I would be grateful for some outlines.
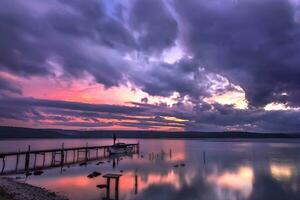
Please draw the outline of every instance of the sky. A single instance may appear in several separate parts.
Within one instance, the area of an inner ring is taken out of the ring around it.
[[[169,131],[238,131],[261,132],[300,132],[300,1],[296,0],[101,0],[53,0],[49,1],[33,0],[1,0],[0,13],[0,125],[37,128],[51,128],[93,130],[146,130]]]

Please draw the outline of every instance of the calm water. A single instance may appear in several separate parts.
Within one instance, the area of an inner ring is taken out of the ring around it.
[[[72,165],[68,167],[45,170],[41,176],[32,176],[19,180],[64,194],[72,200],[91,200],[102,199],[106,194],[106,190],[97,188],[97,184],[105,184],[106,179],[100,176],[93,179],[86,178],[89,173],[97,171],[103,174],[113,172],[118,173],[123,170],[119,185],[119,200],[177,200],[181,199],[188,200],[210,199],[217,200],[222,199],[226,200],[249,199],[273,200],[300,199],[300,145],[299,141],[277,141],[269,142],[249,141],[232,142],[189,140],[140,140],[140,154],[129,157],[118,158],[114,165],[112,159],[106,159],[103,164],[96,165],[97,161],[89,162],[87,166]],[[111,140],[29,140],[19,141],[0,141],[0,152],[26,149],[29,143],[33,149],[41,149],[59,147],[63,141],[66,147],[84,146],[87,141],[89,145],[111,144]],[[114,184],[111,185],[111,198],[115,196]],[[137,140],[121,140],[127,142],[137,142]],[[12,160],[7,166],[13,168]]]

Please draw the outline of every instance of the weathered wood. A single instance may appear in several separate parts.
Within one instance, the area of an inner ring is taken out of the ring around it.
[[[25,171],[27,172],[29,168],[30,158],[30,144],[28,147],[28,151],[26,152],[25,163]]]
[[[2,165],[1,175],[4,171],[5,167],[5,156],[2,157],[2,161],[3,167]]]
[[[55,167],[62,166],[66,164],[71,164],[69,163],[68,162],[67,155],[68,151],[73,151],[73,163],[78,162],[79,162],[80,152],[82,152],[84,157],[83,160],[87,161],[91,160],[91,152],[92,150],[96,151],[96,160],[99,156],[98,151],[102,149],[103,149],[103,156],[100,155],[100,158],[104,158],[108,156],[109,156],[108,150],[110,146],[109,145],[103,146],[89,146],[87,145],[84,147],[64,148],[64,144],[63,143],[62,148],[58,149],[37,150],[31,151],[31,147],[29,144],[27,151],[20,151],[20,149],[16,152],[0,153],[0,158],[2,158],[3,162],[2,171],[1,173],[3,174],[5,166],[5,158],[9,156],[16,156],[15,170],[9,171],[10,172],[5,172],[5,174],[11,174],[20,173],[18,172],[19,164],[19,160],[21,155],[25,155],[25,159],[24,168],[20,171],[27,172],[31,170],[30,165],[30,158],[32,154],[34,157],[33,169],[37,168],[37,155],[43,155],[43,161],[42,168],[44,168],[45,167],[46,154],[50,153],[51,156],[50,161],[51,161],[50,166],[46,166],[47,167]],[[131,146],[136,147],[133,149],[137,150],[139,144],[127,144],[127,146]],[[57,159],[56,155],[58,155],[58,160],[55,159]],[[77,157],[77,160],[74,159]],[[77,150],[77,154],[76,156],[76,152]],[[93,155],[95,155],[94,152]]]
[[[102,176],[107,179],[106,190],[106,199],[110,199],[110,179],[115,179],[115,200],[118,200],[119,198],[119,180],[122,175],[123,174],[116,174],[108,173],[110,174],[106,174]]]
[[[0,157],[5,156],[14,156],[20,154],[18,155],[23,155],[27,153],[27,151],[22,151],[18,152],[12,152],[4,153],[0,153]],[[50,153],[54,151],[61,151],[61,149],[49,149],[45,150],[37,150],[31,151],[30,150],[31,154],[38,153]],[[112,145],[106,145],[104,146],[89,146],[88,149],[90,150],[94,150],[98,148],[99,149],[107,149]],[[72,148],[67,148],[63,149],[66,151],[77,150],[84,150],[88,147],[74,147]],[[137,146],[138,144],[134,143],[136,144],[126,144],[126,146]]]
[[[106,193],[106,198],[109,199],[110,199],[110,178],[107,178],[107,182]]]
[[[34,170],[36,167],[36,163],[37,157],[37,153],[35,153],[34,156]]]
[[[19,170],[18,169],[19,159],[20,155],[17,155],[16,158],[16,164],[15,171]],[[19,151],[20,151],[20,150],[19,149]]]

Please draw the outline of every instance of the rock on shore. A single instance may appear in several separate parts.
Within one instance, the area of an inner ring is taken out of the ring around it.
[[[0,190],[5,193],[14,200],[68,200],[68,198],[59,195],[53,192],[51,192],[45,189],[37,187],[24,183],[18,182],[11,178],[0,178]]]

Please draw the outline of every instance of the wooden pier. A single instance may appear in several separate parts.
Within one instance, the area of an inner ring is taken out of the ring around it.
[[[27,173],[31,171],[44,169],[46,168],[50,168],[73,164],[78,163],[86,163],[87,161],[96,160],[101,158],[105,158],[109,157],[109,153],[108,148],[109,150],[110,145],[100,146],[90,146],[89,147],[87,143],[86,146],[82,147],[64,148],[64,144],[62,144],[61,148],[57,149],[33,150],[31,150],[31,146],[29,145],[27,151],[21,151],[4,153],[0,153],[0,158],[2,161],[2,166],[1,170],[0,175]],[[6,166],[6,159],[10,158],[15,157],[14,162],[15,160],[15,169],[11,169],[7,171],[5,170]],[[131,144],[125,144],[128,146],[133,146],[133,153],[139,153],[139,143],[133,143]],[[42,165],[37,167],[37,159],[42,155]],[[21,157],[24,158],[24,162],[23,167],[19,170],[20,162]],[[45,164],[46,158],[50,158],[51,162],[49,164]],[[94,156],[90,156],[93,152]],[[71,157],[67,158],[69,154]]]

